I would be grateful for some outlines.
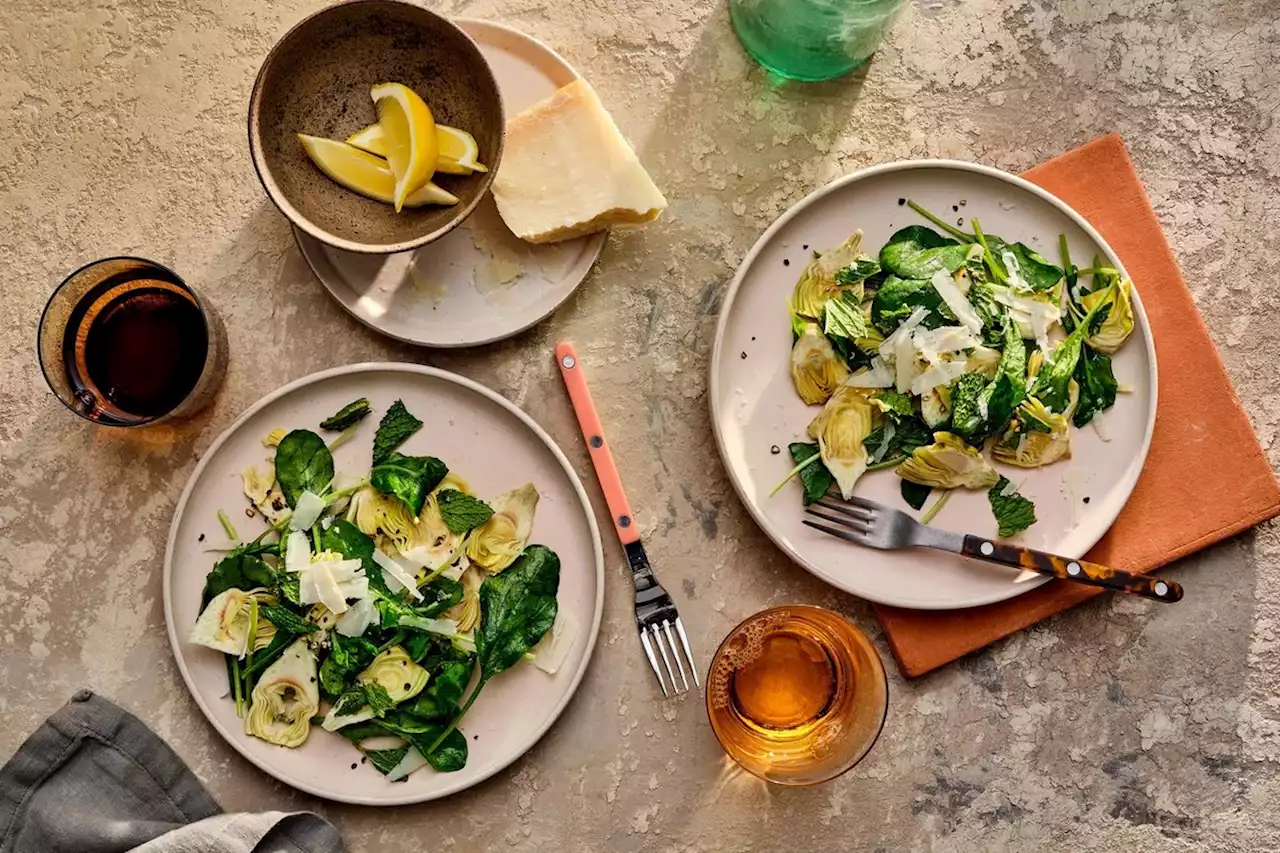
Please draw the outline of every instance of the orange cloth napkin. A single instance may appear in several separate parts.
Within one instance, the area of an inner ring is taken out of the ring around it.
[[[1086,556],[1092,561],[1140,572],[1155,569],[1280,514],[1280,488],[1228,378],[1119,135],[1109,134],[1026,172],[1024,177],[1056,195],[1087,219],[1104,237],[1123,262],[1141,296],[1153,333],[1159,373],[1159,390],[1154,434],[1143,470],[1130,499],[1108,532]],[[917,677],[1103,592],[1097,589],[1056,580],[1023,595],[984,607],[950,611],[917,611],[877,605],[876,610],[891,648],[905,676]],[[1194,585],[1185,592],[1188,597],[1197,595]]]

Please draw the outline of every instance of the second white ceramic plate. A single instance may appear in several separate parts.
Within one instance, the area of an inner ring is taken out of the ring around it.
[[[792,441],[806,441],[805,428],[820,409],[806,406],[795,393],[790,375],[791,336],[787,304],[800,273],[815,251],[835,247],[860,227],[865,251],[873,256],[894,232],[910,224],[930,225],[903,203],[911,198],[927,209],[965,225],[977,215],[985,232],[1030,245],[1051,260],[1059,258],[1058,234],[1066,235],[1072,259],[1084,267],[1096,254],[1123,271],[1122,265],[1098,233],[1066,204],[1027,181],[992,168],[962,162],[937,160],[891,163],[857,172],[818,190],[794,206],[766,231],[740,266],[721,310],[711,365],[710,382],[714,427],[721,456],[739,495],[763,530],[797,563],[838,588],[879,603],[919,609],[963,608],[1004,600],[1038,586],[1041,581],[1013,584],[1016,571],[933,550],[878,551],[850,544],[804,526],[799,486],[792,484],[771,498],[768,491],[794,467],[786,447]],[[1127,501],[1143,465],[1155,420],[1156,386],[1155,352],[1145,313],[1135,290],[1136,330],[1112,362],[1118,382],[1128,389],[1102,419],[1103,430],[1072,428],[1072,458],[1037,470],[997,466],[1036,506],[1037,523],[1015,541],[1067,557],[1081,557],[1106,531]],[[996,527],[985,492],[957,490],[932,523],[945,529],[994,537]],[[867,474],[858,484],[856,494],[914,514],[899,495],[900,480],[891,470]]]
[[[551,314],[576,290],[602,252],[608,233],[601,232],[554,244],[536,245],[521,241],[504,225],[491,195],[487,195],[467,221],[444,237],[415,251],[390,255],[369,255],[338,250],[294,229],[300,250],[324,287],[354,317],[375,330],[401,341],[431,347],[464,347],[490,343],[518,334]],[[462,19],[456,21],[477,43],[493,71],[509,118],[578,78],[577,72],[547,45],[512,28],[485,21]]]
[[[320,797],[364,805],[393,805],[431,800],[463,790],[500,771],[529,749],[555,721],[579,685],[595,644],[603,605],[603,558],[597,526],[583,487],[566,458],[542,429],[509,401],[470,380],[432,368],[403,364],[361,364],[320,372],[286,385],[252,406],[206,452],[182,494],[171,526],[164,567],[163,592],[169,639],[183,679],[202,711],[227,742],[251,762],[283,782]],[[272,429],[316,428],[320,421],[359,397],[367,397],[375,408],[350,441],[334,451],[336,471],[354,478],[367,474],[378,419],[397,398],[426,423],[404,445],[405,453],[437,455],[481,496],[493,496],[531,481],[540,493],[531,540],[554,549],[561,561],[558,605],[575,627],[568,654],[555,676],[521,663],[491,680],[461,723],[471,752],[464,770],[444,774],[425,767],[398,784],[389,782],[370,765],[355,762],[360,756],[342,736],[314,727],[304,746],[289,750],[246,735],[228,693],[224,655],[186,641],[196,619],[206,575],[221,555],[205,551],[204,542],[225,540],[215,513],[227,510],[243,537],[263,529],[262,519],[246,519],[239,473],[251,464],[263,468],[268,451],[260,442]]]

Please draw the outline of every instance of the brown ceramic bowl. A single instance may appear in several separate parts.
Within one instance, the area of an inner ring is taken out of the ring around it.
[[[470,215],[489,188],[502,154],[505,122],[501,97],[494,76],[476,44],[457,26],[425,8],[394,0],[352,0],[319,11],[297,24],[275,45],[259,71],[250,102],[248,127],[251,157],[269,198],[296,227],[332,246],[349,251],[380,254],[410,250],[442,237]],[[454,207],[426,206],[396,212],[392,206],[364,197],[335,183],[313,165],[294,134],[303,133],[342,140],[377,119],[369,88],[381,82],[401,82],[418,92],[428,104],[436,121],[469,131],[477,140],[481,160],[490,170],[466,176],[438,174],[432,180],[461,199]]]

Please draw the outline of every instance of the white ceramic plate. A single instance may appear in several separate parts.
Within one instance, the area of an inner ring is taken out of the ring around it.
[[[504,224],[489,194],[470,217],[450,234],[415,251],[388,255],[371,255],[338,250],[294,229],[301,252],[325,288],[353,316],[375,330],[401,341],[431,347],[465,347],[495,342],[528,329],[555,311],[580,285],[603,250],[608,233],[600,232],[556,244],[536,245],[519,240]],[[463,19],[455,21],[476,41],[495,74],[508,116],[512,116],[579,78],[577,72],[547,45],[510,27],[477,20]]]
[[[328,799],[368,805],[392,805],[436,799],[470,787],[506,767],[532,746],[555,721],[577,688],[594,647],[602,614],[603,558],[597,526],[582,484],[559,449],[534,421],[502,397],[470,380],[428,367],[402,364],[363,364],[323,371],[290,383],[256,403],[215,441],[195,470],[177,506],[167,545],[163,582],[164,605],[170,641],[182,676],[199,707],[229,744],[265,772],[301,790]],[[558,604],[578,629],[562,667],[553,677],[530,665],[519,665],[493,679],[461,724],[469,740],[470,757],[464,770],[443,775],[425,767],[401,783],[389,783],[369,764],[350,765],[360,756],[341,736],[315,728],[301,749],[280,748],[246,735],[229,696],[222,654],[187,642],[187,632],[199,614],[200,595],[207,574],[220,555],[204,551],[202,542],[225,540],[216,517],[217,509],[227,509],[242,535],[262,530],[262,520],[245,518],[239,473],[250,464],[263,465],[268,452],[260,440],[273,429],[311,428],[350,401],[367,396],[375,408],[352,440],[335,451],[336,470],[358,477],[367,472],[378,418],[398,398],[426,424],[404,444],[405,452],[437,455],[482,495],[494,495],[531,481],[541,493],[531,540],[552,548],[562,560]]]
[[[1064,203],[1029,182],[995,169],[963,162],[934,160],[892,163],[856,172],[809,195],[777,220],[758,241],[740,267],[724,301],[717,330],[710,377],[714,427],[721,455],[739,496],[762,528],[793,560],[832,585],[875,602],[919,609],[961,608],[1005,600],[1044,582],[1012,583],[1016,571],[924,548],[892,552],[857,547],[804,526],[799,485],[790,485],[771,499],[767,493],[793,466],[786,446],[793,441],[808,441],[804,429],[820,409],[804,405],[794,391],[788,366],[792,342],[786,304],[812,252],[837,245],[858,227],[864,231],[863,250],[874,255],[895,231],[910,224],[930,224],[899,201],[909,198],[952,221],[977,215],[985,232],[1030,245],[1051,260],[1059,259],[1058,234],[1066,234],[1072,259],[1083,268],[1096,254],[1123,271],[1118,259],[1095,230]],[[1135,291],[1136,330],[1113,361],[1118,383],[1131,388],[1102,419],[1106,440],[1091,426],[1072,430],[1073,457],[1038,470],[998,466],[1035,503],[1038,522],[1015,541],[1067,557],[1080,557],[1104,534],[1128,499],[1143,465],[1155,420],[1156,386],[1155,352],[1145,313]],[[932,523],[947,530],[994,536],[996,528],[985,492],[957,490]],[[899,495],[899,478],[891,470],[867,474],[857,485],[857,494],[913,513]]]

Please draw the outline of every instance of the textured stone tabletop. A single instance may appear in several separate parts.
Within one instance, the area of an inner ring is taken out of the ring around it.
[[[1265,449],[1280,460],[1280,322],[1280,9],[1273,0],[913,0],[861,81],[812,87],[772,84],[736,45],[722,0],[447,0],[443,12],[505,21],[550,43],[593,82],[672,204],[659,224],[613,236],[589,280],[553,318],[511,342],[467,352],[432,352],[394,344],[358,325],[325,294],[302,261],[287,225],[261,192],[248,157],[243,117],[255,71],[275,39],[321,0],[4,0],[0,63],[0,263],[6,278],[0,321],[0,758],[82,685],[127,705],[171,742],[228,809],[313,808],[339,825],[354,851],[756,851],[951,850],[1265,851],[1280,841],[1280,537],[1272,524],[1180,563],[1172,572],[1190,591],[1178,607],[1105,597],[912,684],[892,673],[889,723],[868,760],[837,782],[807,790],[771,790],[727,768],[697,700],[659,702],[636,643],[621,550],[606,537],[608,587],[599,647],[579,694],[548,736],[510,769],[474,790],[440,803],[378,811],[318,802],[272,781],[223,744],[189,699],[170,656],[160,598],[164,536],[179,493],[203,450],[251,402],[285,382],[326,366],[381,359],[426,362],[482,381],[525,408],[559,441],[593,490],[585,454],[550,355],[555,340],[576,340],[659,571],[682,596],[681,609],[703,659],[737,620],[768,605],[804,601],[838,608],[878,636],[868,608],[794,568],[753,525],[725,479],[711,436],[705,396],[707,362],[720,295],[752,241],[786,207],[826,181],[873,162],[944,155],[1018,171],[1110,130],[1122,133]],[[217,305],[228,325],[233,361],[216,406],[181,428],[128,431],[89,428],[47,393],[34,353],[36,323],[50,289],[81,262],[123,252],[169,263]]]

